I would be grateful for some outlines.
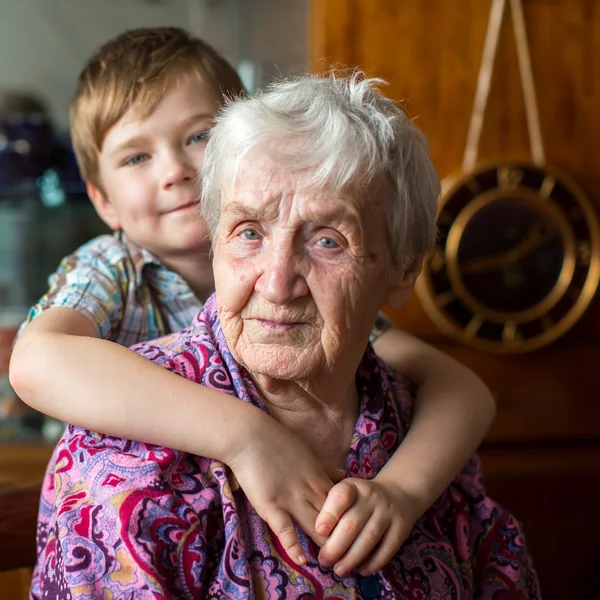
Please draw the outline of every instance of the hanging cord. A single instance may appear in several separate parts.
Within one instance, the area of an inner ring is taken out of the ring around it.
[[[524,99],[530,146],[533,162],[539,165],[543,165],[545,161],[544,151],[539,119],[534,82],[529,51],[526,29],[522,6],[522,0],[510,0],[511,11],[516,45],[521,82]]]
[[[503,20],[506,0],[492,0],[482,59],[478,76],[475,98],[468,131],[462,166],[464,173],[472,170],[477,160],[486,107],[488,101],[498,44],[500,30]],[[523,92],[530,146],[533,161],[537,164],[543,164],[545,159],[534,85],[521,0],[510,0],[510,5],[522,88]]]
[[[497,49],[500,29],[502,23],[506,0],[493,0],[490,12],[488,26],[484,43],[483,53],[477,83],[474,103],[471,115],[463,159],[463,171],[467,172],[472,170],[477,159],[479,143],[483,124],[483,120],[489,94],[491,81]]]

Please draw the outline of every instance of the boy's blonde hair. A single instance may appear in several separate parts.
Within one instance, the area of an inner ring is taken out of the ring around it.
[[[175,27],[141,28],[125,32],[103,45],[91,59],[81,73],[74,98],[70,108],[70,125],[72,141],[82,178],[101,188],[98,170],[98,157],[106,135],[110,128],[135,104],[142,119],[149,116],[169,90],[185,77],[196,77],[213,89],[217,99],[244,95],[244,87],[235,69],[207,43],[191,36],[183,30]]]

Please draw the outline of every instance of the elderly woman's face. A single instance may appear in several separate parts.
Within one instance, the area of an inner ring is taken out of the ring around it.
[[[304,187],[300,174],[287,172],[262,154],[255,154],[246,160],[234,188],[223,195],[221,219],[214,246],[214,267],[218,309],[222,327],[232,353],[253,374],[288,380],[312,380],[334,369],[355,367],[363,352],[377,312],[387,299],[385,231],[384,212],[380,202],[371,197],[363,201],[354,195]]]

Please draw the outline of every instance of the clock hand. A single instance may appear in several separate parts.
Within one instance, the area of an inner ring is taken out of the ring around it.
[[[511,263],[510,251],[498,253],[487,255],[470,260],[460,267],[461,274],[470,275],[491,271],[503,269]]]
[[[543,223],[538,221],[533,225],[529,231],[515,247],[510,251],[512,260],[516,261],[531,253],[532,252],[541,245],[549,241],[554,237],[556,233],[554,230],[546,228]]]
[[[517,261],[554,237],[555,233],[551,230],[545,230],[544,225],[540,222],[536,222],[527,233],[514,247],[507,251],[488,255],[469,260],[460,269],[463,274],[470,275],[502,269]]]

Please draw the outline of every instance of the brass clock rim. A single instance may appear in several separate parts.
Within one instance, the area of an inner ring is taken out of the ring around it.
[[[452,172],[441,180],[442,188],[438,209],[438,215],[447,201],[460,187],[464,186],[465,182],[491,170],[497,170],[504,167],[511,168],[523,167],[536,170],[550,175],[565,185],[573,194],[581,205],[589,210],[588,215],[593,215],[595,219],[598,219],[595,207],[581,186],[571,177],[558,168],[551,165],[537,163],[528,158],[520,158],[516,155],[502,160],[489,160],[478,162],[477,166],[468,172],[458,169]]]
[[[481,163],[474,169],[466,173],[459,171],[443,180],[443,191],[438,210],[439,215],[450,197],[469,180],[484,172],[503,167],[517,167],[532,168],[550,175],[566,187],[576,200],[583,213],[589,233],[590,261],[584,283],[577,299],[563,318],[550,329],[539,335],[513,346],[479,338],[466,336],[461,328],[442,311],[435,301],[433,287],[427,274],[429,269],[426,261],[424,265],[423,272],[416,282],[415,291],[426,313],[436,326],[446,335],[475,349],[500,354],[521,354],[539,349],[557,340],[573,327],[588,307],[595,295],[600,281],[600,224],[595,208],[581,187],[570,177],[555,167],[537,164],[529,160],[517,158],[512,158],[499,161],[489,161]]]
[[[575,256],[576,252],[574,231],[559,218],[563,213],[552,203],[540,203],[535,193],[522,185],[506,190],[495,188],[478,195],[464,209],[459,212],[449,232],[444,250],[449,277],[453,282],[453,289],[469,309],[495,323],[504,323],[510,320],[518,324],[530,322],[542,317],[558,303],[567,291],[575,273],[576,260]],[[489,205],[510,198],[526,202],[541,212],[546,212],[559,227],[565,251],[560,273],[551,291],[538,303],[524,310],[510,313],[491,309],[483,305],[472,295],[464,284],[458,263],[458,254],[461,235],[477,212]]]

